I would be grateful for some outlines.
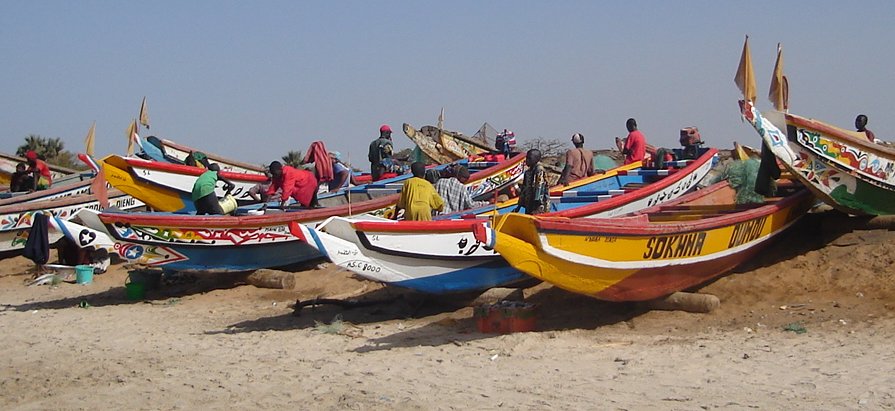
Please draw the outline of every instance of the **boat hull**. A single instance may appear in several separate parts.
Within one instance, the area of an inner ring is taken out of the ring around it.
[[[327,257],[336,264],[365,278],[426,293],[443,294],[477,291],[499,286],[506,287],[532,280],[528,275],[506,263],[487,241],[478,239],[476,231],[486,231],[490,221],[485,215],[494,211],[492,207],[479,210],[479,218],[459,220],[442,220],[427,222],[396,221],[356,218],[332,218],[319,225],[315,230]],[[599,176],[577,181],[566,187],[556,187],[552,192],[556,204],[551,206],[571,213],[576,207],[585,210],[573,215],[588,216],[609,213],[616,209],[626,212],[635,211],[656,203],[678,197],[694,186],[709,170],[717,150],[708,150],[699,160],[681,170],[677,175],[622,195],[606,194],[601,196],[594,193],[616,191],[628,182],[642,182],[645,177],[638,164],[623,166]],[[587,195],[594,203],[562,201],[580,197],[563,196],[574,192]],[[516,205],[513,201],[497,205],[498,212],[508,212]]]
[[[803,189],[777,203],[739,212],[736,206],[692,206],[692,213],[687,213],[686,205],[670,214],[677,220],[660,223],[650,222],[650,214],[662,213],[662,206],[622,219],[540,219],[530,216],[515,214],[504,216],[495,224],[496,250],[515,268],[569,291],[609,301],[639,301],[655,299],[701,284],[722,274],[752,257],[774,237],[798,220],[815,201],[808,191]],[[705,210],[715,210],[708,216]],[[718,190],[720,186],[706,190]]]
[[[860,142],[855,136],[835,135],[835,129],[828,126],[823,127],[795,116],[786,116],[781,113],[763,115],[752,104],[741,103],[743,116],[756,130],[783,165],[821,200],[840,211],[857,215],[886,215],[895,214],[895,191],[892,184],[895,179],[895,165],[886,148],[873,146],[870,142]]]

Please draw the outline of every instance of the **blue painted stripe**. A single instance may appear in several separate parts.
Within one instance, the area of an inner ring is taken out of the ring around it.
[[[531,279],[529,276],[511,267],[502,258],[498,258],[496,261],[453,271],[438,275],[390,283],[392,285],[432,294],[445,294],[481,291],[495,287],[505,286]]]

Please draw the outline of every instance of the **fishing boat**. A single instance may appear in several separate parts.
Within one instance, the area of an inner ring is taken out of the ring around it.
[[[202,150],[198,150],[188,146],[182,145],[167,139],[160,139],[153,137],[141,138],[141,146],[143,150],[143,155],[149,159],[157,161],[179,164],[185,164],[186,158],[191,154],[195,152],[201,152],[206,155],[210,162],[219,164],[222,171],[245,174],[254,174],[263,175],[265,171],[263,166],[251,164],[228,158]]]
[[[191,199],[192,188],[195,181],[205,170],[201,168],[144,159],[112,155],[103,159],[103,167],[107,179],[111,185],[145,202],[148,206],[157,211],[185,213],[195,212],[195,207]],[[318,201],[323,207],[367,200],[396,193],[400,190],[404,180],[411,177],[408,173],[388,179],[318,195]],[[475,180],[474,183],[481,187],[482,192],[491,190],[496,186],[505,186],[520,179],[523,173],[524,156],[520,155],[503,162],[470,162],[464,159],[459,164],[468,165],[472,171],[488,170],[481,181]],[[266,176],[254,174],[226,172],[222,171],[221,175],[233,182],[235,187],[230,193],[240,206],[255,202],[249,194],[249,190],[256,185],[266,181]],[[451,166],[449,164],[435,166],[436,171]],[[222,197],[226,194],[219,187],[217,195]]]
[[[491,245],[511,265],[520,271],[569,291],[608,301],[641,301],[655,299],[696,286],[721,275],[753,257],[777,235],[797,221],[815,203],[812,194],[800,185],[780,183],[778,197],[766,198],[763,203],[736,205],[733,200],[735,193],[725,181],[667,203],[627,216],[613,219],[585,218],[570,219],[510,214],[499,217],[490,230],[478,230],[477,240],[484,245]]]
[[[476,239],[475,230],[481,231],[490,226],[490,216],[515,210],[517,198],[497,204],[441,217],[447,219],[427,222],[395,221],[370,217],[333,217],[315,227],[316,237],[328,258],[336,264],[368,279],[427,293],[440,294],[472,292],[498,286],[511,286],[531,279],[527,275],[509,265],[486,243]],[[639,162],[620,167],[598,175],[579,180],[567,186],[559,186],[551,188],[551,215],[570,217],[610,217],[646,208],[682,195],[694,187],[709,171],[717,158],[717,149],[705,149],[697,159],[669,162],[669,169],[645,170]]]
[[[10,205],[0,206],[0,252],[6,253],[12,251],[21,250],[27,240],[35,214],[42,213],[50,215],[62,220],[67,220],[71,218],[79,211],[83,209],[100,210],[100,204],[95,195],[89,193],[89,185],[84,193],[39,201],[19,203]],[[142,207],[143,203],[129,195],[117,190],[112,190],[108,193],[109,205],[119,210],[130,210]],[[48,233],[50,244],[62,237],[62,232],[52,231]],[[74,240],[82,240],[75,235]]]
[[[858,215],[886,215],[895,214],[895,149],[868,141],[864,134],[835,127],[819,121],[781,112],[761,114],[750,101],[740,101],[742,115],[756,130],[765,144],[784,167],[820,199],[831,206],[846,213]]]
[[[307,228],[329,217],[368,214],[381,216],[393,208],[400,194],[391,194],[368,200],[315,209],[266,210],[263,215],[203,216],[170,213],[136,212],[126,213],[109,211],[100,213],[90,210],[81,211],[78,217],[80,224],[69,221],[55,221],[68,236],[78,240],[76,233],[89,232],[90,241],[77,243],[83,247],[106,247],[131,262],[178,271],[201,271],[208,272],[243,271],[291,264],[322,256],[318,250],[314,232]],[[512,159],[473,174],[467,184],[471,187],[489,187],[493,190],[499,190],[519,179],[497,181],[496,177],[504,174],[510,164],[519,160]]]
[[[4,153],[0,153],[0,184],[5,185],[9,185],[11,180],[11,175],[15,172],[17,164],[22,163],[28,163],[25,158]],[[66,180],[70,176],[80,174],[77,170],[67,168],[47,163],[54,183],[60,183]]]
[[[426,135],[409,124],[403,123],[403,130],[406,136],[427,156],[433,161],[440,164],[450,163],[460,158],[451,154],[444,149],[440,140],[435,140],[432,136]]]

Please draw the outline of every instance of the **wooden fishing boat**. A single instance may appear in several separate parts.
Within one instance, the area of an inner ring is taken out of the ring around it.
[[[39,201],[20,203],[10,205],[0,206],[0,252],[4,253],[22,249],[27,239],[35,214],[42,213],[64,220],[72,218],[78,211],[85,209],[100,210],[100,204],[94,195],[89,193],[89,184],[86,192],[79,194]],[[129,195],[117,190],[109,190],[109,206],[121,210],[129,210],[143,207],[143,203]],[[51,244],[61,238],[62,233],[57,231],[49,231],[49,240]],[[80,240],[76,235],[74,240]]]
[[[444,149],[440,141],[437,141],[406,123],[403,123],[403,130],[405,134],[413,143],[417,145],[423,153],[435,162],[441,164],[450,163],[460,158],[452,155]]]
[[[331,216],[348,216],[365,214],[382,215],[393,208],[400,194],[391,194],[364,201],[317,209],[268,210],[264,215],[207,216],[167,213],[137,212],[132,213],[83,211],[78,216],[81,224],[69,221],[55,222],[73,239],[78,239],[75,233],[88,232],[90,242],[78,242],[83,247],[106,247],[131,262],[181,271],[243,271],[291,264],[322,256],[314,234],[306,225],[313,225]],[[506,171],[509,163],[519,161],[513,159],[472,174],[469,185],[488,186],[496,191],[512,181],[490,181]]]
[[[481,142],[466,136],[460,133],[442,129],[432,126],[424,126],[420,129],[424,134],[431,135],[436,135],[443,148],[448,152],[459,159],[464,158],[475,157],[483,154],[487,154],[496,152],[494,148],[488,146]]]
[[[11,180],[11,175],[15,172],[17,164],[22,163],[28,163],[25,158],[4,153],[0,153],[0,185],[9,185]],[[68,176],[81,174],[76,170],[67,168],[47,163],[50,170],[53,181],[58,184],[64,182]]]
[[[509,265],[488,245],[476,239],[475,230],[484,230],[490,224],[489,215],[508,212],[516,207],[516,199],[498,204],[461,212],[445,217],[464,218],[426,222],[396,221],[366,217],[353,218],[333,217],[316,227],[316,237],[328,258],[336,264],[368,279],[428,293],[441,294],[478,291],[497,286],[510,286],[530,279],[527,275]],[[707,149],[696,159],[671,163],[672,168],[661,170],[645,170],[639,162],[610,170],[606,173],[579,180],[567,186],[551,188],[551,215],[574,217],[612,216],[639,210],[682,195],[694,187],[708,173],[717,157],[717,149]]]
[[[145,155],[156,161],[168,162],[172,162],[176,164],[183,164],[189,154],[199,151],[205,154],[210,162],[219,164],[222,171],[245,174],[256,174],[263,175],[265,170],[263,166],[243,162],[183,145],[177,143],[167,139],[160,139],[154,138],[150,139],[141,137],[141,145]]]
[[[155,211],[187,213],[196,211],[191,198],[192,187],[195,181],[205,170],[201,168],[144,159],[112,155],[103,159],[103,167],[107,179],[111,185],[143,201]],[[463,160],[460,164],[468,165],[472,171],[480,170],[488,173],[478,174],[482,177],[471,181],[483,192],[501,188],[521,179],[523,171],[524,156],[517,156],[501,163],[473,162]],[[393,194],[399,191],[403,183],[411,175],[407,174],[368,184],[319,195],[318,199],[321,205],[328,206],[362,201]],[[256,185],[267,180],[263,175],[243,173],[222,172],[220,173],[236,185],[231,194],[241,206],[254,202],[249,195],[249,190]],[[446,164],[434,167],[438,170],[450,166]],[[223,197],[225,193],[219,187],[217,195]]]
[[[778,112],[763,114],[758,111],[751,102],[740,101],[743,116],[755,129],[782,165],[820,199],[831,206],[844,212],[857,215],[884,215],[895,214],[895,149],[871,142],[861,133],[842,129],[814,120],[790,114]]]
[[[495,153],[494,149],[483,142],[453,131],[441,129],[434,126],[423,126],[418,130],[404,122],[403,127],[404,132],[427,156],[440,163],[455,161],[467,158],[472,158],[484,154]]]
[[[66,183],[54,184],[49,189],[36,191],[29,193],[22,193],[6,198],[0,199],[0,207],[23,203],[38,202],[58,198],[84,194],[90,192],[90,186],[93,180],[92,173],[84,173],[76,176],[77,180],[71,179]]]
[[[612,219],[572,219],[529,216],[515,213],[499,217],[492,230],[479,230],[478,241],[491,246],[516,269],[569,291],[609,301],[640,301],[654,299],[701,284],[722,274],[753,257],[774,237],[803,216],[815,201],[810,192],[795,184],[779,186],[781,197],[768,198],[761,204],[736,205],[733,200],[735,193],[725,181],[705,189],[688,194],[672,202],[647,209],[629,216]]]

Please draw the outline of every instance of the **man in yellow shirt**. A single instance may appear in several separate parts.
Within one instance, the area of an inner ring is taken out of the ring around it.
[[[404,182],[399,200],[396,206],[394,216],[396,219],[400,210],[405,210],[404,217],[405,220],[419,221],[428,221],[432,220],[432,210],[441,211],[444,205],[443,199],[439,196],[434,187],[430,182],[425,179],[425,164],[421,162],[416,162],[411,165],[411,171],[414,177],[410,178]]]

